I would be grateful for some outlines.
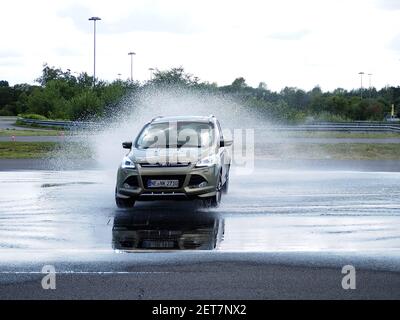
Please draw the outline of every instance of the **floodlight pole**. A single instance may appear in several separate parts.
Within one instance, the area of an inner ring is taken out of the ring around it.
[[[363,75],[366,73],[362,72],[359,72],[359,74],[361,78],[361,99],[363,99]]]
[[[134,52],[129,52],[128,55],[130,55],[131,59],[131,71],[130,69],[131,75],[131,82],[133,82],[133,56],[137,54]]]
[[[371,100],[372,94],[372,75],[374,74],[370,73],[368,74],[369,78],[369,97]]]
[[[96,80],[96,21],[98,21],[102,19],[98,17],[92,17],[87,20],[92,21],[93,21],[94,31],[94,54],[93,77],[93,87],[95,86]]]
[[[153,73],[155,69],[156,68],[151,68],[147,69],[150,71],[150,80],[154,79],[153,78]]]

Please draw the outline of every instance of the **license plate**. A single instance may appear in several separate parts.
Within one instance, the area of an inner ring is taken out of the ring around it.
[[[143,240],[142,243],[142,247],[145,248],[174,248],[174,241],[165,241],[147,240]]]
[[[179,184],[179,181],[177,180],[154,180],[150,179],[149,181],[148,179],[147,187],[152,188],[178,188]]]

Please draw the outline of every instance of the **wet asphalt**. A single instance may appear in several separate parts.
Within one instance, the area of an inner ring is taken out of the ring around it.
[[[43,161],[41,171],[29,167],[28,162],[8,162],[1,161],[0,180],[0,298],[5,299],[75,299],[103,298],[108,299],[343,299],[400,299],[400,173],[397,162],[292,161],[287,163],[257,160],[252,174],[243,176],[240,171],[232,172],[230,189],[219,209],[204,209],[196,202],[141,202],[132,210],[116,209],[113,196],[116,171],[93,166],[91,170],[71,166],[63,170]],[[43,290],[40,282],[43,276],[40,271],[44,265],[54,265],[56,272],[57,290]],[[356,290],[344,290],[341,285],[343,275],[341,271],[344,265],[352,265],[356,268],[357,286]]]

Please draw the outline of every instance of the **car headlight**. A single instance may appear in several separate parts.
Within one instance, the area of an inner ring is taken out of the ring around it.
[[[216,160],[215,156],[210,156],[206,157],[197,162],[195,167],[210,167],[216,164]]]
[[[136,169],[135,164],[129,157],[125,156],[122,161],[121,167],[124,169]]]

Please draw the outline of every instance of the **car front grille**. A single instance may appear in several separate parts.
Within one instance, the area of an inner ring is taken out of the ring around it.
[[[148,180],[152,179],[153,180],[178,180],[178,188],[182,188],[183,185],[186,177],[186,175],[143,175],[142,178],[142,182],[145,189],[148,189],[147,184],[148,186]]]
[[[172,167],[188,167],[190,164],[190,162],[178,162],[174,163],[170,162],[162,163],[151,163],[146,162],[142,163],[139,163],[141,167],[146,168],[153,168]]]
[[[182,232],[183,231],[177,230],[138,230],[138,235],[140,239],[153,240],[177,240],[181,236]]]

